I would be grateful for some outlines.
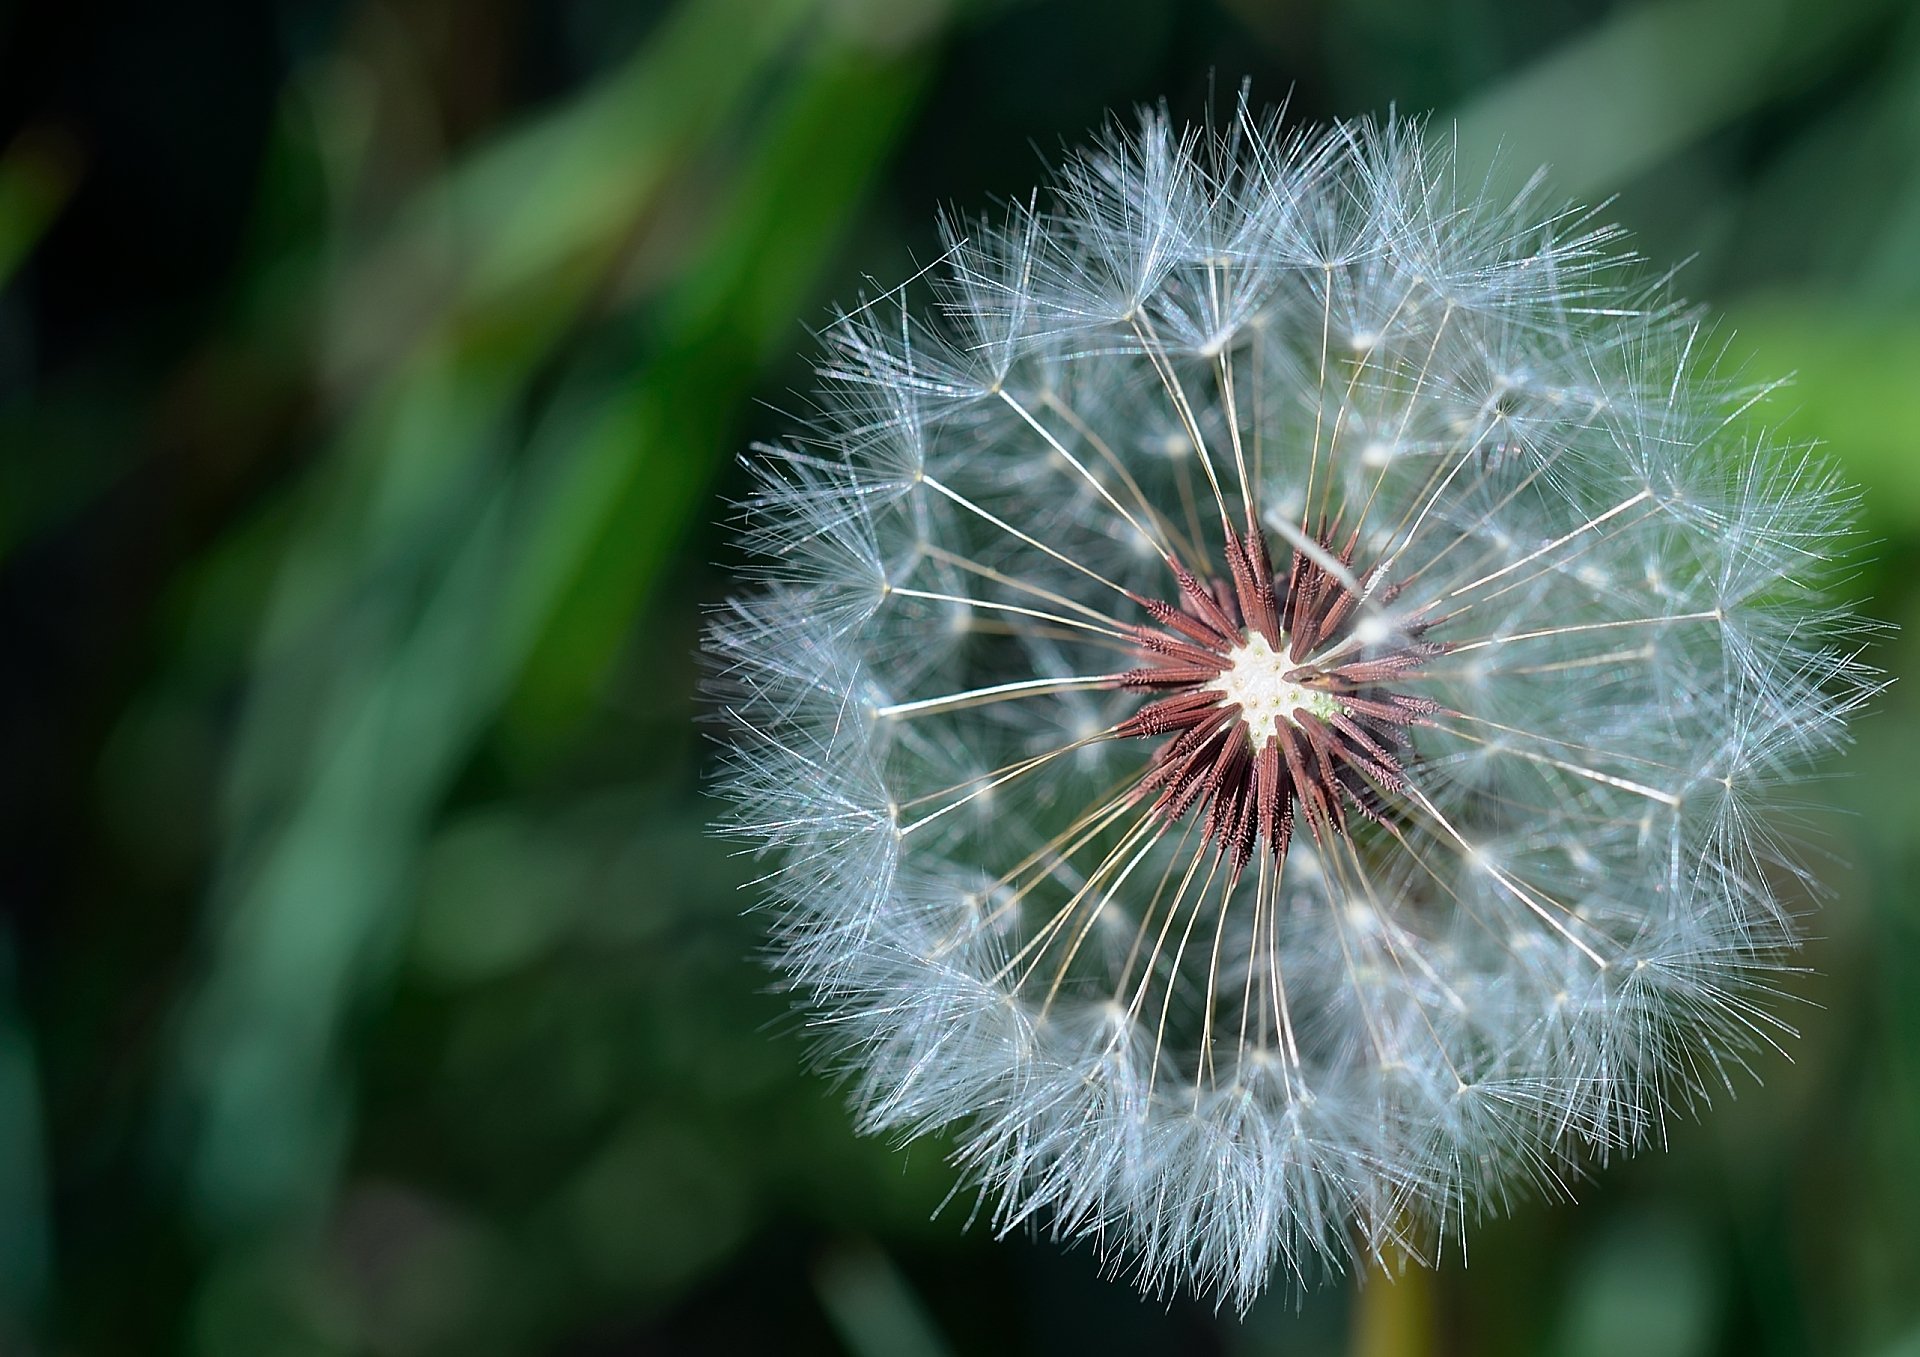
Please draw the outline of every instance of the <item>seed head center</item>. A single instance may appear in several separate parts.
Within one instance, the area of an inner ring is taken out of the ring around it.
[[[1324,720],[1339,710],[1339,703],[1332,694],[1290,680],[1284,676],[1299,665],[1285,653],[1285,636],[1280,651],[1272,648],[1261,634],[1252,631],[1228,655],[1228,664],[1211,690],[1221,693],[1223,705],[1237,704],[1255,749],[1262,748],[1275,737],[1277,720],[1298,726],[1297,712],[1305,711]]]

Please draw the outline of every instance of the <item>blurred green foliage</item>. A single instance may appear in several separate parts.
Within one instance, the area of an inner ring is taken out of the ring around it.
[[[1814,927],[1794,1055],[1657,1154],[1598,1172],[1579,1208],[1528,1206],[1472,1236],[1472,1267],[1265,1302],[1243,1323],[1100,1281],[1088,1256],[971,1229],[938,1150],[858,1141],[754,956],[757,926],[737,889],[755,870],[706,834],[695,692],[700,611],[728,589],[719,520],[733,451],[804,407],[806,322],[931,256],[933,206],[1022,193],[1042,149],[1146,98],[1191,115],[1245,74],[1304,119],[1433,106],[1470,157],[1520,173],[1546,160],[1567,192],[1605,198],[1653,260],[1694,257],[1680,284],[1725,312],[1728,352],[1758,376],[1799,373],[1772,413],[1794,436],[1824,440],[1863,486],[1871,533],[1855,584],[1875,615],[1908,625],[1875,652],[1898,675],[1914,662],[1920,531],[1920,14],[1902,0],[1353,0],[693,0],[625,5],[606,0],[198,0],[98,21],[40,6],[0,10],[0,619],[5,621],[4,931],[0,933],[0,1352],[251,1354],[842,1351],[866,1356],[988,1352],[1920,1353],[1920,783],[1920,714],[1898,686],[1863,725],[1863,749],[1784,815],[1828,850],[1836,897]]]

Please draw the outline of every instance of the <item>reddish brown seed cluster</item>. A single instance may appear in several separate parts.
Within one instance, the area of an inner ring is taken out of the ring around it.
[[[1348,831],[1348,809],[1387,825],[1391,795],[1406,787],[1402,762],[1410,725],[1440,709],[1434,702],[1389,691],[1382,686],[1445,649],[1402,630],[1386,646],[1358,646],[1350,637],[1362,600],[1323,564],[1296,549],[1283,581],[1275,576],[1264,532],[1251,524],[1244,536],[1224,525],[1227,577],[1204,582],[1174,561],[1178,603],[1135,597],[1155,623],[1132,629],[1146,664],[1121,676],[1120,685],[1162,692],[1117,728],[1121,736],[1171,736],[1158,750],[1135,793],[1171,822],[1205,802],[1203,833],[1217,844],[1237,878],[1263,840],[1276,859],[1284,859],[1298,806],[1315,838]],[[1350,571],[1357,533],[1335,551],[1330,531],[1318,537],[1326,552]]]

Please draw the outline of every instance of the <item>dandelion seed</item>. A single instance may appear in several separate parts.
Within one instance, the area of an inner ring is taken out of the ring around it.
[[[1857,660],[1858,624],[1817,592],[1847,537],[1851,495],[1806,449],[1774,447],[1747,422],[1755,395],[1715,377],[1697,317],[1633,278],[1609,231],[1582,214],[1465,192],[1451,160],[1400,121],[1290,133],[1242,108],[1224,133],[1179,132],[1160,111],[1067,160],[1052,191],[994,221],[951,223],[942,271],[840,317],[828,332],[821,417],[792,447],[760,450],[744,539],[766,581],[713,624],[716,688],[732,726],[726,783],[744,833],[779,856],[768,878],[779,960],[847,1073],[866,1129],[911,1135],[947,1127],[1002,1231],[1031,1224],[1096,1245],[1150,1291],[1185,1286],[1243,1307],[1278,1273],[1300,1279],[1399,1247],[1433,1259],[1473,1215],[1529,1191],[1561,1194],[1583,1165],[1638,1146],[1789,1030],[1766,1003],[1792,937],[1786,893],[1808,884],[1764,810],[1768,791],[1832,745],[1874,682]]]

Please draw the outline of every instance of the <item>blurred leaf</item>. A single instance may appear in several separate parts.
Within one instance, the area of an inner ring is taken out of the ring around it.
[[[535,397],[542,367],[647,200],[565,186],[574,179],[625,182],[626,165],[652,166],[712,119],[707,102],[666,96],[724,66],[736,102],[761,92],[749,69],[778,50],[740,41],[762,11],[739,0],[691,0],[623,78],[646,91],[592,103],[650,119],[614,136],[605,117],[557,120],[578,138],[541,139],[461,180],[454,220],[477,267],[469,296],[499,302],[482,320],[455,306],[432,340],[393,350],[357,322],[407,298],[403,248],[351,286],[341,328],[347,372],[379,360],[379,379],[348,421],[279,569],[224,797],[225,850],[214,892],[214,968],[186,1015],[172,1129],[194,1139],[190,1193],[203,1221],[224,1229],[324,1202],[353,1117],[335,1042],[359,994],[388,970],[405,918],[399,897],[441,796],[487,725],[595,536],[611,532],[616,566],[592,574],[592,589],[619,592],[623,622],[708,477],[717,437],[671,437],[676,428],[722,428],[776,309],[813,274],[913,87],[884,64],[849,56],[831,34],[814,41],[773,124],[772,151],[749,170],[706,266],[737,269],[744,283],[665,319],[664,357],[633,389],[577,424],[559,416],[541,428],[524,460],[515,455],[515,408]],[[546,214],[584,218],[565,230],[513,209],[530,184]]]
[[[1648,1210],[1614,1222],[1582,1247],[1572,1272],[1572,1294],[1564,1308],[1559,1351],[1567,1357],[1608,1357],[1631,1352],[1637,1357],[1701,1357],[1711,1349],[1718,1300],[1717,1283],[1698,1232],[1686,1219]]]
[[[1502,177],[1523,179],[1541,165],[1551,166],[1553,189],[1579,199],[1603,196],[1830,62],[1868,23],[1889,11],[1889,0],[1650,0],[1615,10],[1588,32],[1462,105],[1456,116],[1456,133],[1466,164],[1479,165],[1498,157]]]
[[[633,59],[555,114],[499,138],[417,196],[375,247],[344,270],[335,287],[330,362],[336,380],[350,385],[382,379],[395,353],[424,340],[545,318],[529,337],[539,351],[599,288],[645,216],[657,210],[676,170],[712,151],[711,140],[757,98],[765,71],[793,58],[792,44],[823,0],[682,0]]]
[[[821,1260],[813,1274],[823,1304],[852,1357],[946,1357],[949,1349],[905,1278],[884,1254],[870,1245],[840,1247]]]
[[[1920,376],[1920,316],[1905,314],[1876,315],[1830,299],[1777,298],[1752,302],[1735,312],[1735,351],[1753,350],[1756,371],[1795,374],[1792,384],[1769,404],[1783,436],[1820,441],[1862,487],[1867,518],[1874,530],[1909,535],[1920,529]]]
[[[581,430],[563,426],[541,431],[564,443],[567,474],[547,495],[552,514],[537,526],[528,554],[535,566],[518,580],[531,598],[517,606],[536,611],[557,591],[557,605],[532,653],[511,710],[512,734],[523,744],[543,745],[591,711],[619,648],[645,605],[647,589],[707,493],[728,451],[723,442],[740,403],[768,354],[798,329],[793,315],[878,164],[899,134],[923,72],[919,61],[883,63],[860,53],[834,53],[772,120],[774,131],[717,217],[716,233],[662,305],[657,357],[627,391],[611,399]]]

